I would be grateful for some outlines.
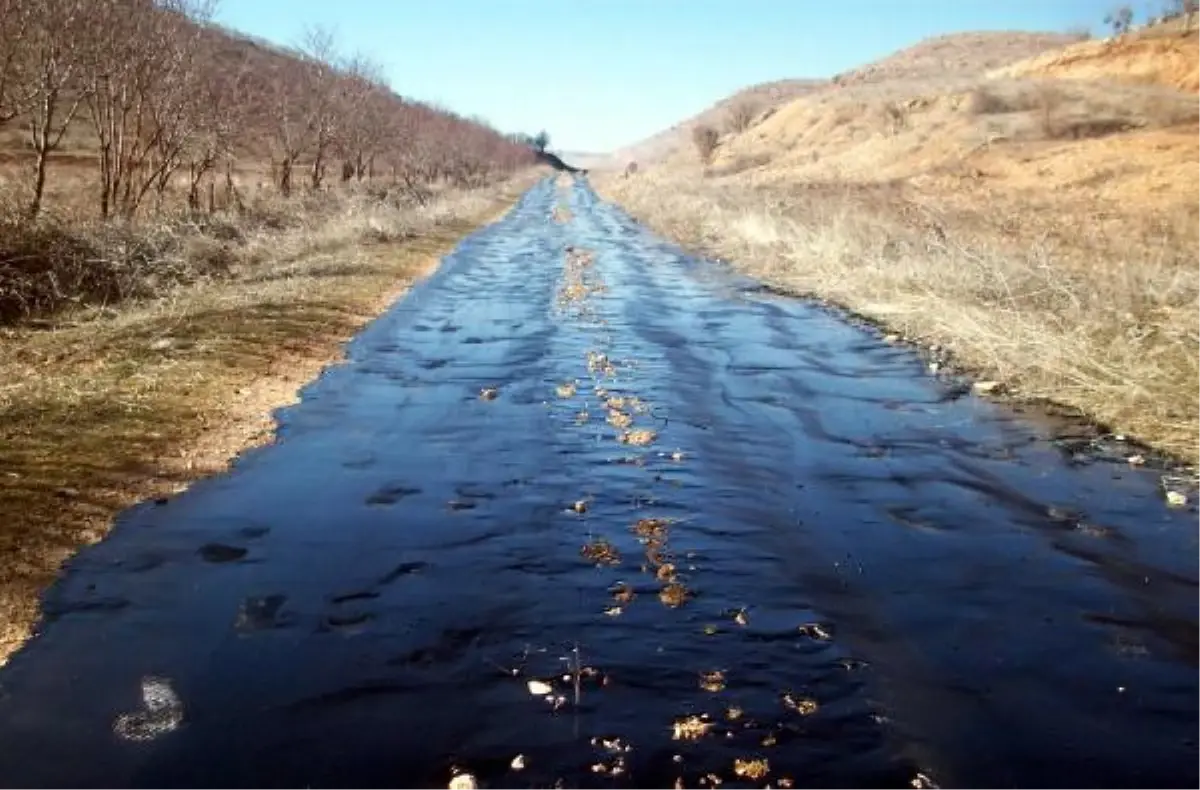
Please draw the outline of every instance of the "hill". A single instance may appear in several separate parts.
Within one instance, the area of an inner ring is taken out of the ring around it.
[[[736,109],[747,108],[753,116],[764,114],[793,99],[823,88],[827,83],[823,80],[789,79],[759,84],[744,89],[716,103],[702,112],[635,144],[618,149],[611,154],[611,164],[621,167],[633,160],[642,165],[649,164],[665,158],[676,151],[690,146],[691,130],[700,124],[723,128],[728,124],[730,114]]]
[[[994,69],[1049,51],[1057,51],[1079,38],[1072,35],[1015,31],[960,32],[931,38],[872,63],[835,76],[831,81],[836,85],[845,87],[896,80],[925,80],[951,76],[961,78],[978,76]]]
[[[1179,25],[1164,24],[1145,29],[1133,35],[1112,39],[1081,42],[1068,47],[1014,63],[989,75],[999,77],[1047,77],[1146,85],[1159,85],[1195,93],[1200,89],[1200,54],[1197,50],[1196,37],[1181,30]]]
[[[761,117],[796,99],[843,87],[895,80],[916,80],[942,77],[950,73],[959,78],[970,77],[1048,51],[1059,49],[1077,38],[1068,35],[1018,32],[983,32],[954,34],[930,39],[875,62],[828,79],[786,79],[751,86],[719,101],[702,112],[635,144],[619,149],[613,153],[613,164],[620,166],[635,160],[641,165],[651,164],[691,148],[691,130],[698,125],[707,125],[725,132],[734,108],[753,107],[753,116]]]
[[[944,370],[949,352],[958,365],[1027,398],[1055,400],[1194,461],[1200,409],[1196,396],[1197,285],[1200,164],[1195,75],[1198,33],[1154,25],[1108,41],[1084,41],[1057,34],[966,33],[932,39],[840,76],[755,118],[745,129],[723,131],[704,160],[695,145],[676,136],[656,162],[631,177],[600,179],[602,190],[659,230],[707,249],[778,286],[840,304],[936,350],[931,358]]]

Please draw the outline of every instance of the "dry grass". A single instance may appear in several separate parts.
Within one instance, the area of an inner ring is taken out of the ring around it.
[[[529,179],[482,192],[444,194],[426,208],[401,208],[360,196],[324,202],[319,210],[282,212],[285,227],[276,230],[258,221],[230,229],[240,233],[228,274],[170,287],[154,298],[57,314],[41,326],[0,330],[0,597],[0,663],[24,641],[37,615],[37,596],[76,548],[101,539],[115,513],[136,501],[177,491],[199,477],[220,471],[237,451],[271,437],[271,410],[293,400],[296,389],[341,355],[341,344],[433,266],[461,236],[509,205]],[[194,235],[177,239],[173,249],[208,243],[212,236]]]
[[[1019,224],[1044,206],[983,204],[973,214],[951,206],[941,213],[929,199],[895,187],[853,189],[844,185],[782,193],[757,192],[743,185],[661,173],[628,180],[614,179],[602,188],[639,218],[666,235],[733,260],[737,267],[778,287],[842,305],[914,339],[948,348],[962,364],[1030,398],[1046,398],[1079,408],[1102,421],[1193,461],[1197,460],[1198,405],[1196,235],[1195,217],[1175,227],[1139,226],[1127,215],[1120,224],[1121,234],[1102,239],[1087,255],[1088,267],[1065,264],[1066,249],[1023,237],[1006,240],[998,230],[1004,224]],[[1060,204],[1051,216],[1063,227],[1063,243],[1095,233],[1087,218],[1063,215]]]

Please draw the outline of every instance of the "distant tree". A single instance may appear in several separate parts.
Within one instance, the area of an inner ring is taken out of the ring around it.
[[[544,129],[531,138],[531,144],[538,152],[545,152],[550,142],[550,136]]]
[[[49,154],[57,149],[88,95],[80,74],[86,63],[81,56],[87,33],[89,2],[85,0],[44,0],[40,3],[31,3],[31,12],[27,18],[24,32],[23,84],[19,90],[25,101],[23,108],[27,117],[29,141],[35,155],[34,170],[30,201],[25,210],[31,219],[40,213],[46,183]]]
[[[747,100],[737,102],[730,110],[727,116],[727,128],[730,132],[739,133],[749,128],[758,114],[759,108],[757,104]]]
[[[1124,5],[1115,9],[1104,17],[1104,24],[1110,27],[1114,36],[1120,37],[1127,33],[1131,28],[1133,21],[1133,12],[1129,5]]]
[[[711,160],[719,141],[719,133],[713,127],[706,125],[698,125],[692,129],[692,139],[701,160],[704,164],[708,164]]]

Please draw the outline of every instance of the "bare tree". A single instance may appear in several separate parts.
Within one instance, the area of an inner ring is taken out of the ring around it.
[[[692,131],[692,139],[702,163],[707,164],[711,161],[719,142],[719,132],[710,126],[701,124],[694,127]]]
[[[99,143],[100,215],[107,218],[116,212],[130,219],[149,190],[176,170],[194,130],[195,70],[201,27],[195,23],[211,15],[212,5],[201,0],[94,0],[90,4],[94,34],[91,38],[84,83],[89,114]]]
[[[87,0],[43,0],[30,15],[24,42],[23,64],[25,107],[28,123],[29,140],[35,155],[33,180],[27,214],[32,219],[40,213],[46,184],[49,155],[58,148],[87,96],[87,89],[80,79],[83,63],[82,54],[90,4]]]
[[[15,118],[24,110],[29,98],[30,81],[22,66],[34,17],[38,4],[37,0],[0,0],[0,128]]]
[[[201,62],[196,70],[193,90],[196,96],[193,121],[195,129],[185,153],[188,166],[188,208],[194,212],[200,210],[202,182],[211,176],[222,159],[226,161],[226,191],[232,192],[232,168],[235,143],[239,134],[250,119],[249,109],[253,102],[250,76],[252,65],[247,52],[233,53],[218,52],[210,42],[204,49]]]
[[[388,133],[389,109],[398,100],[387,87],[382,77],[382,68],[367,57],[359,55],[349,60],[345,66],[342,117],[343,128],[340,137],[340,146],[343,156],[343,181],[352,179],[359,181],[372,177],[374,160]]]
[[[738,101],[728,112],[726,124],[728,131],[739,133],[749,128],[752,124],[759,111],[758,105],[748,100]]]
[[[306,75],[307,125],[311,133],[313,157],[309,184],[314,191],[322,186],[329,159],[337,143],[342,121],[342,114],[348,103],[347,81],[339,71],[336,41],[333,31],[316,26],[306,32],[302,47],[302,56],[307,66]]]

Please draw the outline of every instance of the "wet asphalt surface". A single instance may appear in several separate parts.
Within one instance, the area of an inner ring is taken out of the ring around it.
[[[809,305],[771,295],[650,235],[580,182],[565,190],[543,181],[504,219],[466,239],[440,270],[350,343],[348,363],[331,368],[280,415],[279,440],[168,502],[129,510],[106,541],[80,552],[46,597],[43,631],[0,672],[0,782],[7,786],[442,786],[463,770],[484,787],[716,786],[848,786],[1197,786],[1197,527],[1194,509],[1168,510],[1153,472],[1113,461],[1073,462],[1034,424],[998,405],[958,395],[926,373],[921,359]]]

